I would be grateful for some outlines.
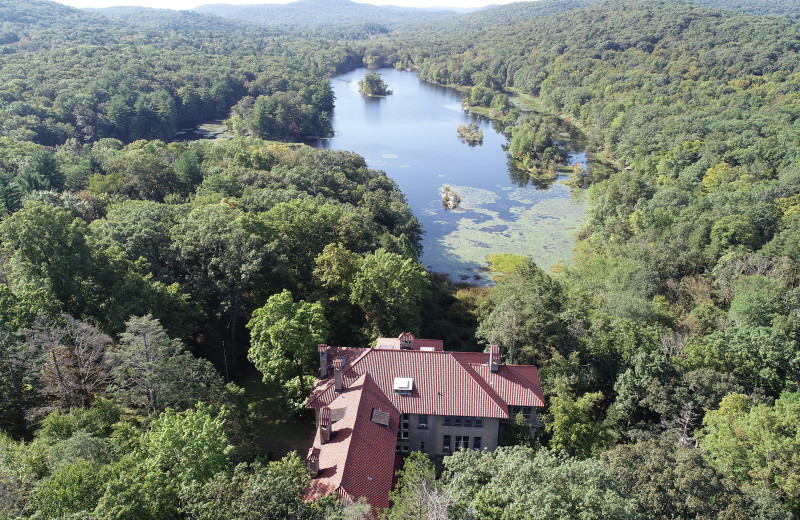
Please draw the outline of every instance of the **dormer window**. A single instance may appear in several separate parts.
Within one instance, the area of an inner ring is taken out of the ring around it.
[[[410,350],[413,348],[414,338],[413,334],[407,332],[403,332],[399,337],[400,349],[403,350]]]
[[[411,395],[413,388],[413,378],[396,377],[394,380],[393,389],[395,393],[402,395]]]

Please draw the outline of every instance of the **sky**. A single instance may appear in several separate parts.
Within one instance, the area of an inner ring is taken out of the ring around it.
[[[57,0],[61,3],[75,7],[139,6],[175,9],[179,10],[190,9],[199,5],[216,3],[227,4],[236,4],[287,3],[292,0],[276,0],[268,2],[261,2],[257,0],[124,0]],[[509,3],[516,0],[371,0],[367,1],[359,0],[353,0],[362,3],[367,3],[375,5],[392,5],[414,7],[482,7],[486,5]]]

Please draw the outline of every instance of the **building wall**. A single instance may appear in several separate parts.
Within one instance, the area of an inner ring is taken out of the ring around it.
[[[435,421],[436,425],[435,432],[435,455],[447,455],[458,449],[456,443],[458,437],[469,437],[469,441],[468,448],[473,448],[475,436],[481,438],[480,448],[492,451],[497,448],[499,428],[500,420],[495,418],[482,418],[482,426],[475,426],[475,418],[472,418],[472,426],[465,426],[465,418],[461,417],[461,426],[456,426],[455,416],[452,418],[449,426],[445,424],[446,420],[446,416],[435,416]],[[445,435],[450,437],[450,451],[445,451],[444,440]]]
[[[398,434],[398,445],[401,454],[406,454],[412,451],[423,451],[433,457],[448,455],[457,449],[456,445],[458,437],[469,438],[468,448],[474,448],[475,437],[481,437],[480,448],[492,451],[497,448],[500,419],[481,418],[482,426],[475,426],[477,418],[473,417],[469,418],[472,426],[466,426],[467,418],[450,417],[450,424],[446,425],[446,416],[427,415],[427,428],[420,427],[420,416],[416,414],[408,414],[408,420],[403,420],[401,414],[401,422]],[[445,452],[444,441],[444,436],[450,436],[450,450]],[[456,419],[460,419],[460,426],[456,425]],[[404,427],[406,422],[409,428]]]

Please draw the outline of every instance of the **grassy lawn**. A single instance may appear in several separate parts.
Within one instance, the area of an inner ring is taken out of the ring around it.
[[[257,435],[256,444],[263,454],[270,459],[279,459],[295,449],[303,459],[313,442],[315,430],[313,410],[308,410],[292,418],[286,418],[286,412],[279,405],[280,395],[273,392],[261,381],[256,378],[243,383],[248,403],[248,410],[255,425]]]
[[[513,105],[519,110],[523,112],[533,112],[548,113],[543,104],[540,98],[519,92],[518,90],[509,88],[508,90],[512,93],[510,100]]]

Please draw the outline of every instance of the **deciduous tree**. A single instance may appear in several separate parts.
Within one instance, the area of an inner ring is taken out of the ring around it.
[[[319,303],[309,303],[302,300],[295,303],[290,292],[285,290],[270,297],[265,305],[254,312],[248,326],[251,331],[251,347],[248,353],[248,357],[262,374],[265,382],[283,386],[296,377],[299,377],[300,395],[301,400],[307,396],[305,376],[313,372],[317,358],[317,346],[325,341],[327,334],[327,325],[322,307]]]

